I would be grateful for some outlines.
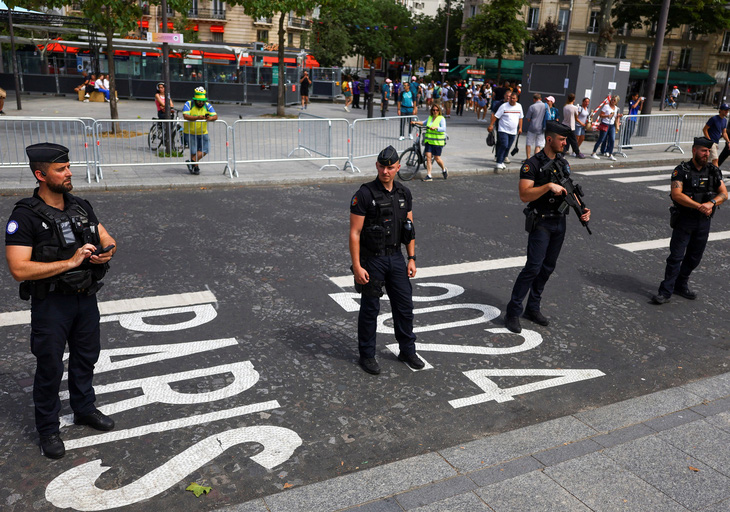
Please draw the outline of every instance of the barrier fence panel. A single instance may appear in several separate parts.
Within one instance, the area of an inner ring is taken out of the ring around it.
[[[43,142],[49,142],[62,145],[70,149],[69,158],[72,166],[83,166],[86,170],[86,181],[91,182],[91,171],[94,166],[93,136],[93,119],[85,118],[65,118],[11,117],[0,117],[0,166],[7,168],[19,168],[28,169],[28,161],[25,148],[30,145]]]
[[[620,153],[629,146],[630,148],[657,145],[668,145],[665,151],[676,150],[684,152],[677,142],[680,125],[680,116],[676,114],[653,114],[649,115],[625,115],[621,120],[621,125],[616,142]]]
[[[417,116],[402,116],[398,117],[387,117],[355,120],[352,125],[350,146],[351,150],[350,159],[348,163],[354,171],[360,172],[352,160],[363,158],[375,157],[386,147],[391,145],[400,153],[412,145],[419,132],[413,126],[410,133],[413,137],[413,140],[409,138],[409,132],[410,122],[418,120]],[[400,140],[401,136],[405,139]]]
[[[153,119],[155,120],[123,119],[119,120],[106,119],[96,121],[94,128],[96,143],[97,174],[103,179],[102,167],[129,168],[151,166],[178,166],[187,171],[187,160],[191,160],[191,140],[196,136],[184,134],[185,127],[197,123],[173,119],[169,120]],[[223,173],[233,177],[230,161],[231,155],[229,133],[229,125],[224,121],[218,120],[214,122],[197,121],[208,131],[208,145],[206,154],[197,164],[203,168],[223,166]],[[192,144],[199,144],[200,136]]]
[[[312,116],[300,116],[300,119],[245,119],[234,122],[232,132],[234,171],[236,173],[239,164],[270,162],[289,162],[300,161],[327,162],[319,170],[329,167],[340,168],[332,161],[349,159],[349,122],[345,119],[325,119]]]
[[[705,113],[703,114],[684,114],[682,117],[681,127],[679,132],[678,143],[691,144],[693,143],[695,137],[703,137],[703,129],[707,122],[716,113]]]

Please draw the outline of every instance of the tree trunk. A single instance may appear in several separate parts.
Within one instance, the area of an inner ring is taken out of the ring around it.
[[[608,57],[608,46],[612,39],[614,30],[611,23],[611,12],[613,0],[601,0],[601,8],[598,21],[598,28],[599,32],[597,46],[597,56],[604,57]]]
[[[499,84],[501,83],[501,70],[503,57],[501,52],[499,53],[498,54],[498,65],[496,83]],[[494,102],[494,97],[493,100]]]
[[[279,20],[278,43],[278,72],[279,76],[278,81],[277,116],[281,117],[285,116],[285,98],[286,88],[284,54],[284,44],[286,31],[284,24],[286,13],[281,11]]]

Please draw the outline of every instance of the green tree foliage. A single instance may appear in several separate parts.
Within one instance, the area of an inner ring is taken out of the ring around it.
[[[523,6],[528,5],[527,0],[494,0],[481,6],[480,13],[468,19],[463,30],[458,33],[462,38],[462,44],[467,52],[485,57],[497,56],[498,62],[498,68],[497,81],[501,79],[501,63],[504,55],[508,53],[521,53],[525,42],[530,36],[521,12]]]
[[[285,87],[283,87],[285,80],[285,65],[284,60],[285,38],[289,13],[293,13],[297,16],[302,17],[318,6],[325,9],[335,5],[341,5],[344,10],[347,0],[228,0],[227,5],[242,5],[246,14],[254,18],[263,17],[273,17],[280,14],[278,26],[278,70],[279,82],[277,104],[277,116],[285,116]]]
[[[326,11],[320,10],[320,20],[315,20],[311,35],[310,47],[310,51],[312,55],[319,63],[323,67],[341,67],[345,56],[349,54],[351,50],[351,44],[349,31],[344,22],[341,9],[327,9]]]
[[[409,56],[415,61],[431,60],[434,64],[443,61],[444,43],[447,20],[449,16],[449,9],[440,6],[435,17],[420,15],[414,18],[412,23],[418,27],[412,34],[412,48]],[[448,39],[448,51],[447,58],[457,57],[461,43],[459,30],[463,16],[463,2],[455,1],[450,4],[450,15]]]
[[[717,33],[730,28],[730,10],[726,8],[728,2],[721,0],[683,0],[671,2],[669,12],[667,24],[667,31],[682,25],[689,25],[694,33],[699,34]],[[662,0],[614,0],[612,15],[614,19],[613,27],[622,27],[625,23],[631,28],[651,27],[658,19],[662,4]]]
[[[563,35],[559,32],[557,24],[552,21],[549,17],[544,25],[534,32],[532,36],[533,47],[532,54],[541,55],[557,55],[560,47],[560,43]]]

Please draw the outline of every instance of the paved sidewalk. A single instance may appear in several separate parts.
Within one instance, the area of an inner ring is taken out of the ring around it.
[[[170,164],[157,167],[122,168],[104,167],[104,179],[98,183],[85,183],[84,170],[77,168],[74,186],[78,192],[89,190],[159,189],[269,185],[290,185],[329,182],[361,182],[375,173],[374,158],[355,159],[355,164],[361,169],[361,173],[331,169],[319,170],[322,163],[294,160],[290,163],[238,164],[239,178],[230,178],[223,174],[222,165],[201,163],[201,176],[189,175],[184,165]],[[451,177],[456,178],[462,174],[495,174],[493,152],[486,146],[487,124],[477,122],[474,112],[468,112],[462,117],[453,116],[446,121],[449,138],[443,157]],[[109,118],[109,106],[105,103],[81,103],[70,97],[27,95],[22,96],[23,111],[16,111],[14,93],[10,91],[5,104],[7,116],[89,117],[100,119]],[[619,157],[616,163],[603,158],[599,160],[570,158],[573,169],[607,168],[616,166],[649,167],[660,165],[674,165],[691,154],[689,145],[684,146],[685,156],[678,152],[665,151],[666,145],[637,148],[627,151],[628,158]],[[24,194],[35,188],[35,181],[29,170],[10,169],[0,174],[0,194]],[[275,106],[269,105],[246,106],[231,104],[214,105],[220,118],[231,124],[240,118],[248,119],[275,113]],[[313,103],[306,112],[323,117],[345,119],[352,121],[366,117],[365,111],[353,109],[346,113],[338,103]],[[150,101],[119,100],[119,117],[129,119],[150,119],[156,115],[154,103]],[[521,138],[519,152],[502,172],[516,173],[524,156],[524,138]],[[409,147],[410,142],[383,138],[382,145],[392,144],[399,150]],[[717,111],[708,108],[698,111],[694,106],[685,113],[707,113],[708,118]],[[287,115],[296,116],[301,112],[298,107],[287,107]],[[592,142],[586,141],[583,146],[584,152],[589,155]],[[342,169],[344,160],[334,162]],[[684,113],[681,109],[671,113]],[[395,108],[388,113],[395,115]],[[374,115],[380,115],[377,108]]]
[[[288,512],[299,511],[418,512],[539,511],[698,511],[717,512],[730,510],[730,372],[718,376],[520,429],[287,491],[224,509],[219,512]]]

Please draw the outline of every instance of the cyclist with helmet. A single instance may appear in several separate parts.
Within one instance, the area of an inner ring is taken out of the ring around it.
[[[199,166],[193,162],[199,162],[209,151],[209,140],[207,123],[213,121],[217,120],[218,116],[212,106],[208,101],[206,90],[202,87],[196,87],[193,99],[186,102],[183,108],[183,116],[185,120],[190,122],[185,123],[183,130],[186,144],[190,145],[191,159],[187,160],[189,173],[196,175],[200,173]]]

